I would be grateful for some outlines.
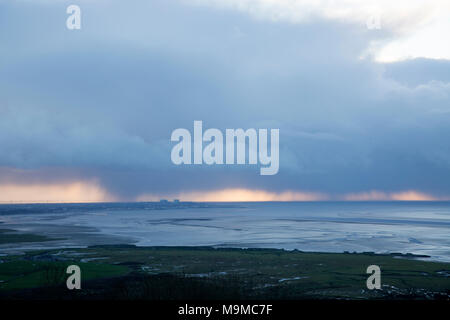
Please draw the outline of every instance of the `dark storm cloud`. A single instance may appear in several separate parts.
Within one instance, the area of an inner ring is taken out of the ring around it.
[[[384,35],[332,22],[319,20],[305,24],[256,21],[244,15],[162,1],[126,3],[116,1],[82,2],[82,31],[65,30],[65,3],[50,4],[1,2],[1,11],[9,13],[1,23],[0,102],[0,167],[29,170],[29,178],[44,180],[96,177],[111,192],[125,199],[134,199],[138,194],[218,189],[229,187],[262,188],[273,191],[290,190],[305,190],[329,193],[356,192],[375,189],[389,191],[415,189],[439,195],[449,195],[450,161],[450,84],[446,71],[448,61],[414,60],[386,65],[359,58],[371,40]],[[218,128],[280,128],[280,172],[275,177],[259,176],[257,166],[240,167],[174,166],[170,160],[170,134],[175,128],[183,127],[192,130],[193,120],[203,120],[204,126]],[[3,169],[2,179],[14,180],[14,171]],[[17,179],[25,179],[22,173]]]

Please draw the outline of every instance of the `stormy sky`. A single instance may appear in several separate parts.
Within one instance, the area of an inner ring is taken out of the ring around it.
[[[450,5],[444,1],[327,1],[263,0],[150,0],[94,0],[88,1],[0,0],[0,201],[119,201],[156,200],[162,197],[177,197],[186,200],[387,200],[450,199],[450,45],[447,40],[450,29]],[[235,166],[203,165],[177,166],[171,163],[171,132],[179,127],[193,131],[193,120],[202,120],[204,128],[280,128],[280,167],[277,175],[261,176],[257,165]],[[72,3],[81,7],[81,30],[68,30],[66,9]]]

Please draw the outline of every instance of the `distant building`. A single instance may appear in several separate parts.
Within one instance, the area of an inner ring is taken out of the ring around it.
[[[172,202],[176,203],[180,203],[180,200],[178,199],[174,199],[174,201]]]
[[[161,198],[160,203],[163,203],[166,204],[170,202],[166,199],[162,199]]]

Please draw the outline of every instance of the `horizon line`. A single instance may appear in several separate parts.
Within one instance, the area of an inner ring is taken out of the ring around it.
[[[450,199],[431,199],[405,200],[397,199],[375,200],[336,200],[332,199],[328,200],[274,200],[242,201],[217,201],[179,200],[179,202],[176,202],[165,199],[162,199],[158,201],[132,201],[134,200],[126,201],[74,201],[46,201],[42,200],[36,201],[0,201],[0,205],[4,205],[25,204],[96,204],[105,204],[112,203],[110,204],[129,203],[161,203],[165,204],[188,203],[322,203],[345,202],[349,203],[368,202],[398,202],[402,203],[409,202],[450,202]],[[161,201],[163,200],[167,200],[167,202]]]

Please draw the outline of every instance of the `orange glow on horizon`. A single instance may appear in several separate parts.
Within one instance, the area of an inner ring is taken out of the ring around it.
[[[375,190],[364,192],[330,196],[324,193],[301,191],[292,191],[274,192],[256,189],[234,188],[227,188],[222,190],[200,191],[193,191],[170,194],[143,194],[131,200],[140,202],[147,201],[158,201],[162,199],[178,199],[182,201],[205,202],[257,202],[280,201],[429,201],[450,200],[450,198],[442,198],[414,190],[409,190],[389,193]],[[61,183],[22,184],[8,183],[0,184],[0,203],[49,203],[70,202],[76,203],[85,202],[112,202],[124,200],[113,196],[95,180],[86,180]]]
[[[430,201],[449,200],[446,198],[438,198],[428,194],[417,191],[411,190],[390,193],[379,191],[372,191],[339,195],[333,197],[323,193],[295,191],[273,192],[262,190],[256,190],[241,188],[228,188],[228,189],[209,191],[200,191],[184,192],[176,194],[168,195],[145,194],[136,198],[136,201],[158,201],[163,198],[166,199],[179,199],[182,201],[205,202],[255,202],[278,201]]]
[[[412,190],[397,192],[391,193],[387,193],[379,191],[371,191],[367,192],[355,193],[345,195],[343,199],[347,201],[436,201],[440,199],[424,193]]]
[[[65,202],[69,203],[92,202],[99,202],[116,201],[113,197],[97,183],[92,181],[75,181],[75,182],[47,184],[15,184],[11,183],[5,184],[0,184],[0,202],[5,203],[26,203]]]
[[[240,188],[231,188],[227,189],[210,191],[202,191],[184,192],[168,197],[161,197],[164,198],[176,198],[182,201],[207,202],[253,202],[276,201],[318,201],[328,199],[325,195],[318,193],[307,192],[289,191],[278,193],[261,190],[255,190]],[[153,195],[143,195],[137,198],[137,201],[156,201],[162,198],[154,195]]]

